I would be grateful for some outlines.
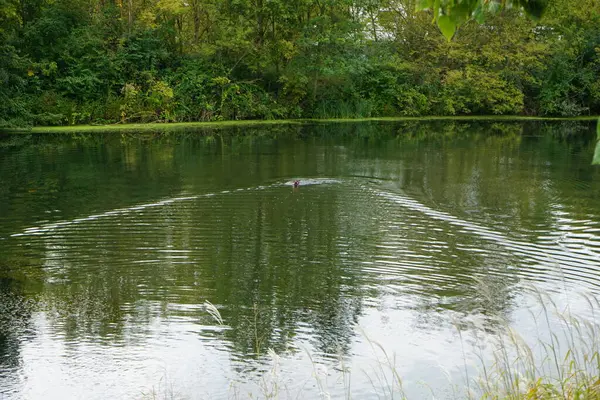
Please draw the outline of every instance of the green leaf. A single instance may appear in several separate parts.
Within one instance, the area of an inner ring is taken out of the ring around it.
[[[484,20],[484,15],[483,6],[480,4],[475,10],[473,13],[473,16],[474,20],[480,24],[483,24]]]
[[[518,0],[517,2],[526,12],[530,16],[535,20],[539,20],[542,16],[548,5],[548,0]]]
[[[501,3],[492,1],[491,1],[487,3],[486,8],[487,6],[486,11],[493,14],[497,13],[501,10],[502,6]]]
[[[597,124],[597,139],[598,139],[593,158],[592,163],[592,165],[600,165],[600,119],[599,117]]]
[[[440,5],[440,0],[433,0],[433,8],[434,20],[437,21],[439,17]]]
[[[454,20],[450,17],[446,15],[442,15],[437,19],[437,24],[440,30],[449,42],[454,35],[456,29],[456,25]]]
[[[433,5],[433,0],[419,0],[416,4],[416,9],[417,11],[421,11],[432,7]]]
[[[592,165],[600,165],[600,139],[597,143],[594,154],[592,162]]]

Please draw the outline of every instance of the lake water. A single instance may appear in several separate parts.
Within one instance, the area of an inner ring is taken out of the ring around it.
[[[540,329],[536,291],[586,318],[593,318],[581,294],[594,297],[600,290],[600,168],[590,165],[595,144],[594,126],[589,123],[410,122],[314,124],[148,133],[114,133],[0,136],[0,399],[220,399],[276,396],[280,398],[388,398],[399,391],[393,372],[399,375],[408,398],[460,398],[506,327],[503,320],[530,341],[562,323],[553,313]],[[217,306],[224,323],[220,324],[208,313],[205,300]]]

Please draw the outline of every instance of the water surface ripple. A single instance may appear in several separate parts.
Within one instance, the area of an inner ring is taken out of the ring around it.
[[[600,283],[600,172],[589,164],[594,145],[592,128],[583,125],[572,134],[572,125],[499,124],[368,124],[296,126],[256,132],[145,135],[51,136],[31,136],[17,142],[0,137],[0,399],[127,398],[229,398],[264,397],[274,378],[289,397],[313,398],[328,392],[333,398],[386,396],[379,370],[382,357],[375,342],[393,355],[409,398],[453,398],[447,375],[461,386],[465,363],[475,366],[478,356],[456,329],[486,341],[503,331],[502,318],[523,333],[534,332],[535,290],[589,317],[579,294],[598,295]],[[222,326],[207,312],[205,300],[215,305],[223,317]],[[350,390],[339,375],[345,367],[353,371]]]

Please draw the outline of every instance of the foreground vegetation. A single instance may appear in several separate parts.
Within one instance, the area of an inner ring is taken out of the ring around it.
[[[58,125],[308,118],[353,118],[440,115],[511,115],[572,116],[600,114],[600,5],[598,0],[555,0],[548,2],[543,18],[535,21],[516,7],[501,10],[479,9],[472,15],[484,23],[464,19],[459,26],[450,17],[461,17],[457,10],[431,10],[431,1],[401,0],[292,0],[147,0],[109,1],[89,0],[1,0],[0,15],[0,126]],[[416,11],[423,4],[430,5],[429,11]],[[528,9],[530,15],[542,14]]]
[[[474,391],[470,396],[486,399],[535,400],[550,399],[600,399],[600,326],[596,318],[600,305],[597,297],[591,295],[581,296],[577,300],[587,303],[588,317],[572,315],[568,300],[562,304],[557,304],[549,294],[538,291],[534,291],[541,309],[531,315],[538,332],[547,332],[535,338],[522,337],[505,321],[505,335],[498,337],[494,345],[492,365],[487,366],[482,362],[481,374],[475,379]],[[559,321],[558,327],[550,322],[553,318]]]
[[[467,339],[477,347],[488,349],[487,354],[481,353],[476,355],[480,361],[478,374],[470,377],[465,364],[465,387],[455,384],[455,398],[483,399],[532,400],[568,399],[591,400],[600,399],[600,326],[596,317],[600,307],[600,302],[595,296],[585,295],[573,300],[587,304],[585,317],[572,315],[568,301],[564,304],[558,305],[550,295],[532,288],[531,293],[537,300],[536,310],[531,312],[531,317],[540,336],[536,338],[524,338],[512,329],[509,322],[500,316],[491,316],[504,328],[488,343],[478,336],[478,329],[473,330],[473,337]],[[402,379],[395,365],[395,355],[389,353],[378,343],[370,341],[365,334],[374,354],[379,360],[373,371],[363,371],[374,385],[373,394],[380,398],[407,398]],[[244,393],[232,383],[233,398],[256,398],[275,399],[292,397],[303,398],[302,392],[296,394],[281,381],[280,358],[272,349],[268,349],[265,356],[270,360],[271,368],[261,379],[257,385],[258,393]],[[326,381],[328,373],[322,373],[324,367],[317,364],[308,351],[308,356],[313,365],[312,386],[317,388],[321,398],[330,398],[329,387]],[[340,367],[336,369],[338,386],[343,385],[344,398],[352,399],[351,376],[352,372],[340,359]],[[217,308],[209,302],[205,302],[205,309],[220,326],[226,324]],[[178,398],[172,387],[168,394],[154,388],[147,397],[155,397]],[[467,328],[462,322],[456,321],[456,327],[459,333]],[[481,297],[486,298],[485,285],[480,287]],[[257,347],[257,355],[261,350]]]

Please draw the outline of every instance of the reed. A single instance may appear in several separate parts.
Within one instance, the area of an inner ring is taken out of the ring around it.
[[[522,337],[505,322],[505,333],[496,337],[493,349],[493,363],[482,370],[482,374],[475,380],[476,390],[470,394],[470,398],[520,400],[571,399],[584,400],[600,399],[600,349],[599,322],[596,317],[600,306],[599,298],[589,295],[581,295],[582,300],[587,304],[591,317],[572,315],[568,301],[565,305],[558,305],[549,294],[532,288],[534,294],[541,308],[539,312],[531,312],[531,316],[538,329],[547,332],[547,337],[527,338]],[[556,330],[556,324],[551,324],[552,316],[560,322],[560,328]]]
[[[488,400],[548,400],[553,399],[576,400],[600,400],[600,322],[598,313],[600,309],[600,300],[592,295],[581,295],[582,302],[586,304],[589,312],[586,317],[574,315],[568,305],[557,304],[551,295],[531,287],[529,291],[539,307],[529,313],[539,334],[537,338],[524,338],[511,327],[508,321],[495,315],[501,328],[498,332],[477,356],[479,373],[473,374],[469,372],[462,328],[456,324],[463,347],[465,374],[463,383],[451,382],[457,388],[454,397],[458,399],[466,398]],[[378,360],[372,371],[365,372],[373,387],[373,396],[385,399],[406,399],[402,378],[396,366],[396,357],[379,343],[369,339],[368,334],[363,331],[363,335]],[[233,398],[255,398],[274,399],[305,398],[306,393],[302,389],[290,390],[280,379],[279,368],[280,356],[270,349],[266,352],[271,360],[271,367],[258,382],[260,396],[242,393],[237,388],[233,390]],[[313,366],[312,387],[316,387],[322,400],[331,398],[326,381],[328,374],[309,351],[305,350]],[[338,380],[343,382],[343,397],[348,400],[353,398],[351,383],[352,371],[344,365],[344,358],[340,356],[340,368],[337,368]],[[204,304],[207,311],[221,326],[224,322],[217,308],[208,302]],[[487,291],[483,288],[479,291],[484,297]],[[560,329],[556,329],[556,321],[560,322]],[[432,392],[431,398],[438,397]]]

